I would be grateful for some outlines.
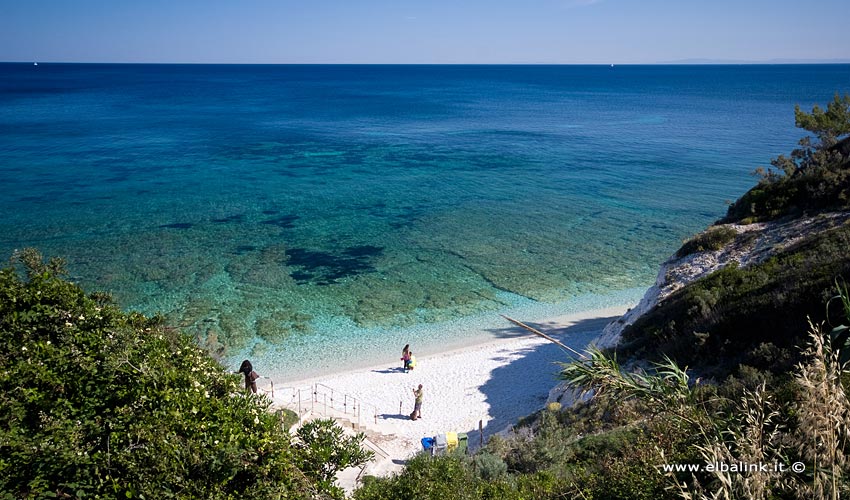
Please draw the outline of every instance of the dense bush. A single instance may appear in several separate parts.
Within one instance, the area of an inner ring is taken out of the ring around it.
[[[462,456],[454,455],[431,457],[425,454],[421,454],[408,461],[403,473],[387,478],[371,478],[355,492],[354,498],[358,500],[378,500],[415,499],[458,499],[456,500],[487,498],[482,490],[488,487],[487,482],[477,477]]]
[[[315,498],[319,490],[296,465],[302,459],[276,414],[269,412],[270,401],[264,397],[245,396],[240,386],[240,377],[228,373],[182,334],[161,324],[160,320],[118,310],[104,294],[86,295],[79,287],[60,278],[61,261],[43,264],[37,252],[27,251],[16,255],[17,268],[0,269],[0,498],[207,498]]]
[[[616,360],[593,348],[581,359],[565,365],[562,377],[578,388],[607,395],[621,402],[636,401],[645,404],[651,415],[666,417],[666,428],[675,428],[677,423],[692,430],[689,448],[695,455],[670,456],[663,446],[657,446],[656,460],[661,463],[702,465],[713,464],[749,464],[742,471],[718,468],[683,474],[670,470],[665,474],[668,484],[664,491],[680,498],[737,498],[760,499],[783,498],[837,498],[850,492],[850,407],[846,385],[848,365],[841,361],[843,345],[835,345],[832,337],[816,325],[810,325],[808,339],[800,348],[802,361],[789,372],[778,378],[751,369],[743,370],[739,386],[728,383],[719,388],[696,381],[684,370],[668,359],[648,369],[623,370]],[[766,464],[784,464],[785,470]],[[842,289],[842,299],[847,302],[847,294]],[[850,318],[848,313],[843,319],[845,326]]]
[[[506,462],[500,457],[492,453],[486,451],[482,451],[473,457],[473,467],[478,473],[482,479],[491,480],[502,478],[507,474],[508,466]]]
[[[831,162],[805,173],[761,182],[729,207],[727,215],[721,222],[738,222],[747,223],[774,219],[787,215],[796,215],[810,210],[844,209],[850,206],[850,162],[844,160]]]
[[[712,374],[722,378],[740,363],[781,371],[787,370],[797,359],[788,356],[784,365],[762,355],[765,349],[783,350],[799,345],[807,328],[807,317],[819,322],[824,319],[824,304],[833,293],[836,278],[850,278],[850,227],[845,225],[814,235],[760,263],[743,268],[731,265],[692,283],[671,295],[624,330],[620,350],[621,356],[642,356],[657,360],[666,355],[685,365],[704,369],[713,368]]]
[[[695,454],[690,451],[690,431],[676,424],[670,425],[663,419],[629,414],[640,421],[615,419],[603,432],[599,430],[598,411],[613,412],[621,403],[604,398],[563,412],[544,411],[526,420],[529,425],[506,437],[493,436],[484,448],[471,457],[456,455],[433,457],[422,454],[410,461],[404,471],[390,478],[371,478],[354,494],[357,500],[369,500],[405,498],[454,499],[472,498],[511,499],[551,499],[574,498],[616,499],[640,499],[653,500],[673,497],[665,490],[666,480],[657,467],[659,449],[675,459],[694,458]],[[595,429],[586,435],[576,429]]]
[[[350,466],[357,466],[365,464],[373,458],[374,453],[361,448],[360,444],[364,438],[363,433],[352,436],[347,436],[342,428],[335,424],[332,419],[318,419],[307,422],[296,430],[298,441],[294,444],[299,453],[295,456],[300,469],[324,491],[342,499],[345,492],[334,484],[338,472]]]
[[[736,231],[730,227],[726,226],[714,226],[703,232],[700,233],[684,243],[677,253],[677,257],[684,257],[691,254],[707,251],[715,251],[723,248],[729,243],[734,240],[737,235]]]

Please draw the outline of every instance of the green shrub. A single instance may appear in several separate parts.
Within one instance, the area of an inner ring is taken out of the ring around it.
[[[10,498],[61,498],[78,497],[167,499],[172,498],[313,498],[316,488],[295,465],[297,451],[290,446],[290,439],[265,397],[246,397],[240,387],[240,377],[226,373],[214,360],[179,332],[163,325],[160,318],[148,318],[136,313],[123,313],[103,294],[86,295],[78,286],[61,279],[59,260],[44,265],[36,252],[28,251],[12,259],[20,267],[0,269],[0,490]],[[23,269],[26,277],[22,279],[17,271]]]
[[[797,215],[805,211],[836,210],[844,209],[850,206],[850,162],[843,160],[823,165],[804,174],[767,181],[763,181],[746,193],[729,207],[725,218],[720,222],[751,222],[771,220],[788,215]]]
[[[475,475],[463,456],[449,455],[434,457],[424,454],[419,454],[408,462],[404,471],[395,476],[368,481],[353,494],[356,500],[391,500],[411,498],[426,499],[482,499],[482,491],[486,483]]]
[[[574,455],[574,451],[570,444],[575,438],[570,430],[560,425],[556,415],[545,411],[540,413],[532,432],[523,430],[515,436],[510,450],[505,457],[505,461],[510,471],[521,473],[534,473],[546,469],[559,462],[571,459]]]
[[[726,226],[714,226],[697,235],[683,244],[676,254],[679,258],[692,254],[700,252],[720,250],[736,238],[738,233],[730,227]]]
[[[623,341],[618,349],[621,356],[635,355],[658,361],[665,355],[684,365],[713,370],[709,373],[722,379],[741,363],[778,370],[786,369],[799,359],[795,357],[782,359],[782,363],[775,362],[780,358],[769,359],[771,350],[778,356],[799,344],[807,328],[807,316],[818,322],[824,319],[824,303],[832,295],[836,278],[850,276],[850,255],[846,250],[850,244],[850,227],[845,225],[812,235],[761,263],[742,268],[730,265],[688,285],[671,295],[624,330]]]
[[[474,468],[476,470],[480,477],[486,480],[491,480],[503,477],[507,472],[508,466],[499,456],[486,452],[477,453],[473,458]]]
[[[276,412],[279,418],[284,429],[291,429],[299,420],[298,414],[294,411],[284,408],[279,408]]]
[[[345,468],[360,466],[370,461],[375,456],[373,452],[362,449],[360,445],[364,438],[364,434],[358,434],[354,436],[346,436],[344,430],[331,419],[319,419],[309,421],[297,429],[296,434],[299,439],[295,445],[298,452],[296,459],[300,469],[312,480],[318,484],[320,489],[336,498],[344,498],[344,491],[334,484],[336,474]]]

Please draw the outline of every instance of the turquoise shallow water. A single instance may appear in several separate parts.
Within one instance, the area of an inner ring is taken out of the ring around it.
[[[4,64],[0,66],[0,221],[0,254],[28,245],[68,258],[73,278],[88,288],[111,290],[122,306],[165,315],[232,361],[246,355],[291,377],[378,358],[407,344],[435,346],[464,341],[483,328],[498,328],[498,312],[537,317],[636,301],[655,277],[658,265],[689,235],[721,216],[726,205],[753,184],[749,172],[792,147],[801,134],[793,126],[793,104],[825,103],[837,91],[850,92],[850,66],[276,66],[26,65]]]

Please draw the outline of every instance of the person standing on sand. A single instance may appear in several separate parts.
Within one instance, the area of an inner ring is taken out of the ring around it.
[[[401,359],[403,362],[403,371],[408,372],[411,353],[410,354],[409,344],[406,344],[402,351],[402,355]]]
[[[250,361],[246,359],[242,363],[237,373],[243,373],[245,377],[245,386],[246,392],[251,392],[255,394],[257,393],[257,388],[256,381],[259,377],[258,373],[252,369],[253,367]]]
[[[421,418],[421,407],[423,399],[423,385],[419,383],[418,389],[412,389],[415,397],[415,403],[413,412],[411,415],[411,420],[416,420]]]
[[[409,351],[409,359],[407,363],[407,371],[410,371],[414,369],[416,365],[416,359],[412,351]]]

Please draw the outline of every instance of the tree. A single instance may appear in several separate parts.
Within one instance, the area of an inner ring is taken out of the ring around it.
[[[748,222],[773,219],[785,215],[809,210],[842,209],[850,205],[850,95],[840,96],[836,94],[825,110],[816,104],[810,113],[802,111],[798,104],[795,108],[795,125],[811,134],[802,138],[788,156],[781,155],[771,160],[771,167],[760,167],[753,173],[760,177],[759,183],[730,206],[723,222]]]
[[[828,103],[825,111],[817,105],[814,105],[812,112],[808,113],[801,110],[799,105],[795,106],[795,122],[796,126],[815,134],[819,141],[821,148],[829,148],[844,136],[850,134],[850,95],[845,94],[842,98],[836,93],[832,102]]]
[[[771,165],[786,177],[800,174],[836,160],[841,154],[832,149],[842,138],[850,133],[850,95],[845,94],[842,98],[836,93],[832,102],[828,103],[826,110],[815,104],[810,114],[802,111],[799,105],[795,105],[795,122],[796,126],[814,134],[816,142],[809,135],[799,140],[800,148],[794,149],[789,157],[781,155],[771,161]],[[777,180],[775,172],[772,174],[761,169],[759,172],[768,180]]]
[[[318,484],[321,490],[328,493],[337,498],[343,498],[343,491],[334,484],[336,474],[340,471],[349,467],[358,467],[371,461],[375,453],[362,449],[361,444],[366,437],[361,432],[353,436],[345,436],[343,429],[337,425],[330,419],[318,419],[307,422],[295,432],[299,440],[295,445],[297,450],[300,469]]]

